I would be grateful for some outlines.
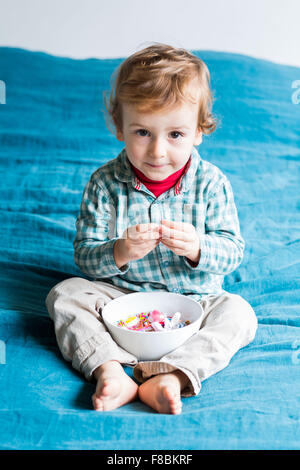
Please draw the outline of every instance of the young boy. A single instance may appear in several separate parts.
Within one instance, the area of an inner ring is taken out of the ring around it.
[[[217,167],[202,159],[195,147],[202,143],[202,135],[212,133],[217,127],[211,112],[210,73],[202,60],[187,51],[162,44],[155,44],[130,56],[119,68],[107,108],[115,126],[117,139],[124,142],[125,146],[119,155],[93,173],[84,191],[79,216],[76,223],[77,232],[74,245],[76,263],[93,281],[77,277],[65,280],[53,288],[47,296],[46,303],[49,313],[55,324],[56,337],[63,356],[89,380],[96,378],[96,390],[92,398],[94,409],[99,411],[112,410],[138,398],[160,413],[180,414],[182,407],[181,396],[198,395],[202,381],[224,368],[236,352],[253,340],[257,327],[256,315],[250,305],[240,296],[228,293],[222,289],[223,276],[233,271],[242,261],[244,246],[231,187],[226,177]],[[138,362],[136,358],[115,343],[102,322],[101,310],[106,303],[118,296],[137,291],[160,291],[175,292],[193,297],[202,304],[204,315],[200,330],[179,348],[156,361]],[[134,365],[133,374],[141,386],[125,373],[122,364]]]

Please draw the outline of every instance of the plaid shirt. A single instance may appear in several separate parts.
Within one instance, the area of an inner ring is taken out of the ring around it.
[[[84,273],[95,280],[104,280],[118,287],[138,291],[155,291],[159,290],[179,293],[190,296],[199,301],[204,295],[223,293],[222,285],[224,276],[235,270],[243,259],[244,241],[241,236],[237,212],[230,183],[222,172],[214,165],[202,159],[194,146],[186,171],[174,186],[156,198],[141,182],[132,170],[124,148],[116,158],[106,163],[93,173],[84,191],[79,215],[76,222],[77,233],[73,243],[75,262]],[[122,237],[129,226],[150,222],[159,224],[162,219],[190,223],[195,227],[200,240],[201,254],[197,266],[191,265],[187,259],[174,253],[161,243],[153,250],[141,259],[131,261],[120,269],[116,266],[113,254],[113,246],[117,239]]]

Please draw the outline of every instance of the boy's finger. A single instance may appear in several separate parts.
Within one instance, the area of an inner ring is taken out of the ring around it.
[[[188,231],[188,224],[183,222],[179,222],[163,219],[162,221],[161,219],[161,224],[163,227],[167,227],[171,229],[176,229],[180,231]]]
[[[148,226],[148,230],[151,231],[155,231],[159,230],[160,226],[159,224],[155,223],[151,223],[147,224]]]
[[[161,234],[162,238],[166,239],[167,238],[171,239],[175,239],[179,240],[188,241],[190,237],[188,232],[180,230],[172,229],[168,227],[162,226],[161,229]]]
[[[137,225],[136,226],[136,231],[140,233],[156,230],[160,229],[159,228],[159,224],[155,223],[142,223]]]
[[[147,224],[136,224],[138,225],[131,226],[129,227],[129,231],[132,236],[139,236],[140,233],[143,233],[148,231],[147,228]]]
[[[134,227],[135,229],[135,231],[141,233],[147,231],[147,224],[138,224]]]
[[[140,235],[139,240],[153,240],[161,237],[159,232],[153,232],[149,231],[144,234]]]
[[[169,220],[165,219],[162,219],[161,222],[161,224],[165,225],[172,228],[175,226],[176,222],[174,221]]]

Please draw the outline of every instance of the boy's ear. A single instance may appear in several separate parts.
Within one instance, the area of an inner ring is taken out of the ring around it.
[[[124,136],[122,131],[117,127],[116,132],[116,136],[119,141],[124,141]]]
[[[202,142],[202,134],[203,134],[201,129],[199,127],[196,131],[194,143],[195,146],[200,145]]]

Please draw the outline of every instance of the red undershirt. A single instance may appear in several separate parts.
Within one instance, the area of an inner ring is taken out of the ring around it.
[[[175,185],[180,178],[183,174],[189,162],[189,160],[184,166],[184,167],[169,176],[165,179],[160,181],[152,180],[147,177],[130,162],[133,169],[135,173],[141,182],[157,197]]]

